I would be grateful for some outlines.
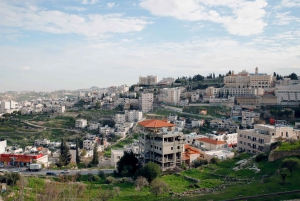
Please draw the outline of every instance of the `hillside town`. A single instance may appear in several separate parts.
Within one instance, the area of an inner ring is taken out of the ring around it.
[[[40,164],[42,169],[48,169],[47,174],[54,174],[58,167],[68,168],[72,171],[77,171],[81,168],[100,168],[121,173],[120,165],[123,158],[132,153],[136,158],[140,167],[144,167],[150,162],[158,165],[162,172],[197,168],[199,163],[211,163],[232,160],[239,154],[247,153],[251,157],[272,152],[279,142],[288,142],[295,143],[300,140],[300,77],[293,73],[283,77],[275,73],[271,75],[260,73],[257,66],[252,74],[244,70],[235,74],[233,70],[224,75],[217,76],[213,73],[206,77],[199,75],[192,77],[164,78],[158,82],[158,76],[140,76],[137,84],[130,86],[125,85],[102,88],[95,87],[73,91],[62,91],[52,94],[51,99],[47,93],[35,93],[34,98],[21,101],[20,97],[33,92],[1,93],[0,152],[0,159],[1,171],[12,171],[24,174],[35,174],[30,171],[31,165]],[[62,152],[65,148],[69,151],[70,157],[68,162],[62,165]]]

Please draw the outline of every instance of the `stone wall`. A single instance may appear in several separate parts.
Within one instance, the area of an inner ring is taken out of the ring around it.
[[[268,159],[269,162],[277,160],[281,158],[283,158],[289,156],[300,156],[300,152],[299,150],[287,151],[278,151],[274,150],[270,152]]]

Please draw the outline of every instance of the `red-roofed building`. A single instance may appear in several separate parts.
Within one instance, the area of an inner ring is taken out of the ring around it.
[[[199,158],[200,159],[204,159],[204,153],[203,153],[198,149],[187,144],[185,144],[184,147],[184,152],[182,154],[182,159],[186,164],[191,165],[193,162],[194,161]]]
[[[224,141],[218,140],[207,138],[200,138],[195,140],[195,146],[199,148],[202,148],[206,150],[215,150],[227,148],[227,143]]]

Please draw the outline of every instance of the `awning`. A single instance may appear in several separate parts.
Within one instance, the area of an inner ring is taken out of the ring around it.
[[[10,158],[0,158],[0,162],[9,162],[13,159]]]
[[[25,163],[30,162],[30,159],[22,158],[18,159],[16,159],[15,162],[21,162]]]

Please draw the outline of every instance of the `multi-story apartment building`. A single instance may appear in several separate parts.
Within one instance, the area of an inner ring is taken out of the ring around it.
[[[167,119],[168,121],[172,123],[173,122],[175,122],[178,118],[178,116],[174,114],[172,114],[168,116]]]
[[[193,128],[196,127],[198,127],[203,126],[203,125],[205,121],[203,120],[201,120],[195,119],[191,121],[191,124]]]
[[[282,86],[295,85],[300,84],[300,80],[299,79],[297,80],[291,80],[291,78],[284,78],[281,80],[279,80],[275,82],[275,86]]]
[[[125,122],[126,122],[126,115],[124,114],[116,114],[115,117],[115,123],[121,124]]]
[[[181,92],[180,88],[168,88],[167,91],[167,100],[166,102],[176,105],[178,105],[180,102],[180,90]]]
[[[160,165],[160,166],[163,171],[170,168],[173,168],[180,165],[182,161],[182,157],[183,149],[184,144],[183,133],[178,130],[174,125],[164,121],[152,119],[153,120],[146,120],[139,123],[142,129],[141,129],[139,137],[139,151],[140,161],[143,165],[151,161]]]
[[[142,112],[148,112],[152,110],[153,110],[153,99],[154,101],[153,94],[151,93],[143,93],[141,99],[141,106]]]
[[[87,120],[85,119],[77,119],[75,122],[75,128],[85,128],[87,125]]]
[[[143,116],[143,112],[136,110],[129,110],[131,111],[126,110],[125,112],[125,116],[126,116],[128,122],[137,122],[141,120],[142,120]]]
[[[158,78],[157,76],[149,75],[151,76],[144,77],[140,76],[139,79],[139,85],[153,85],[158,83]]]
[[[163,78],[160,82],[159,80],[159,84],[172,85],[170,84],[174,83],[175,79],[170,77],[166,77],[168,78]]]
[[[238,144],[237,144],[239,151],[244,150],[248,153],[252,153],[254,154],[263,152],[267,152],[271,149],[270,148],[271,143],[275,142],[280,138],[284,139],[287,138],[294,138],[295,136],[294,132],[292,127],[290,127],[282,125],[272,125],[256,124],[253,129],[242,130],[238,130]]]
[[[89,139],[83,141],[83,148],[87,150],[91,150],[94,149],[95,141],[93,140],[87,140]]]
[[[299,105],[300,101],[300,84],[295,85],[281,86],[276,87],[275,94],[277,97],[277,104],[284,105]]]
[[[4,113],[7,111],[5,110],[10,110],[11,108],[11,101],[2,101],[1,104],[1,111],[0,112]]]
[[[91,130],[97,130],[99,128],[100,124],[101,123],[90,123],[88,129]]]

